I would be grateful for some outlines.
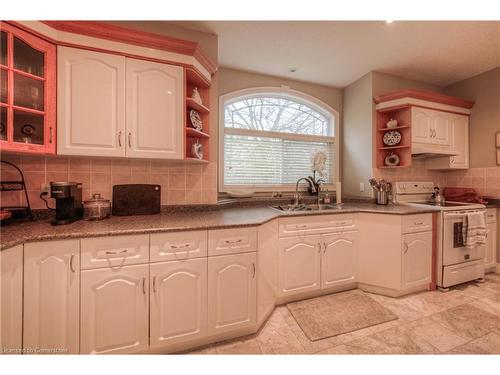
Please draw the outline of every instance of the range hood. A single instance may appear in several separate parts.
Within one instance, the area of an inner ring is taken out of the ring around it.
[[[412,157],[425,158],[436,158],[450,156],[455,156],[459,154],[460,153],[455,150],[433,149],[432,150],[420,148],[420,149],[414,146],[413,145],[412,152]]]

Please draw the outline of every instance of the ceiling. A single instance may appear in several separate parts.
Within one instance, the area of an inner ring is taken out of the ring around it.
[[[370,71],[374,70],[393,74],[444,87],[488,70],[500,65],[500,22],[460,21],[397,21],[389,24],[382,21],[175,21],[176,25],[200,31],[217,34],[219,38],[219,66],[285,77],[343,88]],[[296,72],[290,72],[290,68],[296,68]]]

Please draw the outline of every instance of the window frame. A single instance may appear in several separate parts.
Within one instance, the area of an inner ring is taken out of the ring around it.
[[[260,87],[244,89],[235,91],[219,96],[218,156],[218,182],[219,192],[222,193],[237,189],[249,189],[262,193],[275,191],[286,192],[295,191],[293,184],[257,185],[224,185],[224,138],[225,134],[233,134],[253,136],[265,136],[274,137],[291,140],[306,141],[325,141],[333,143],[334,162],[331,165],[330,175],[333,177],[334,183],[325,184],[330,191],[335,191],[335,182],[339,182],[340,170],[340,154],[339,113],[330,106],[319,99],[305,93],[290,88],[286,86],[280,87]],[[225,106],[243,97],[262,97],[260,96],[285,98],[302,103],[312,108],[326,117],[333,123],[333,135],[327,136],[307,135],[281,132],[261,131],[242,129],[225,128]],[[305,190],[306,184],[302,184],[302,190]]]

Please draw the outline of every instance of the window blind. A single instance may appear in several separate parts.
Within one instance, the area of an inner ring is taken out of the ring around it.
[[[311,164],[311,155],[320,150],[327,153],[326,173],[323,177],[326,183],[333,183],[332,176],[328,174],[332,169],[334,153],[334,143],[314,141],[300,141],[277,138],[249,136],[243,135],[225,134],[224,139],[224,185],[248,185],[272,185],[295,184],[300,177],[306,177],[312,175]]]

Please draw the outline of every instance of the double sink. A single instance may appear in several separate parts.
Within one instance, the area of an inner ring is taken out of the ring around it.
[[[289,212],[310,211],[336,210],[341,206],[326,204],[301,204],[297,205],[289,204],[287,205],[270,206],[271,208],[277,210],[281,212]]]

